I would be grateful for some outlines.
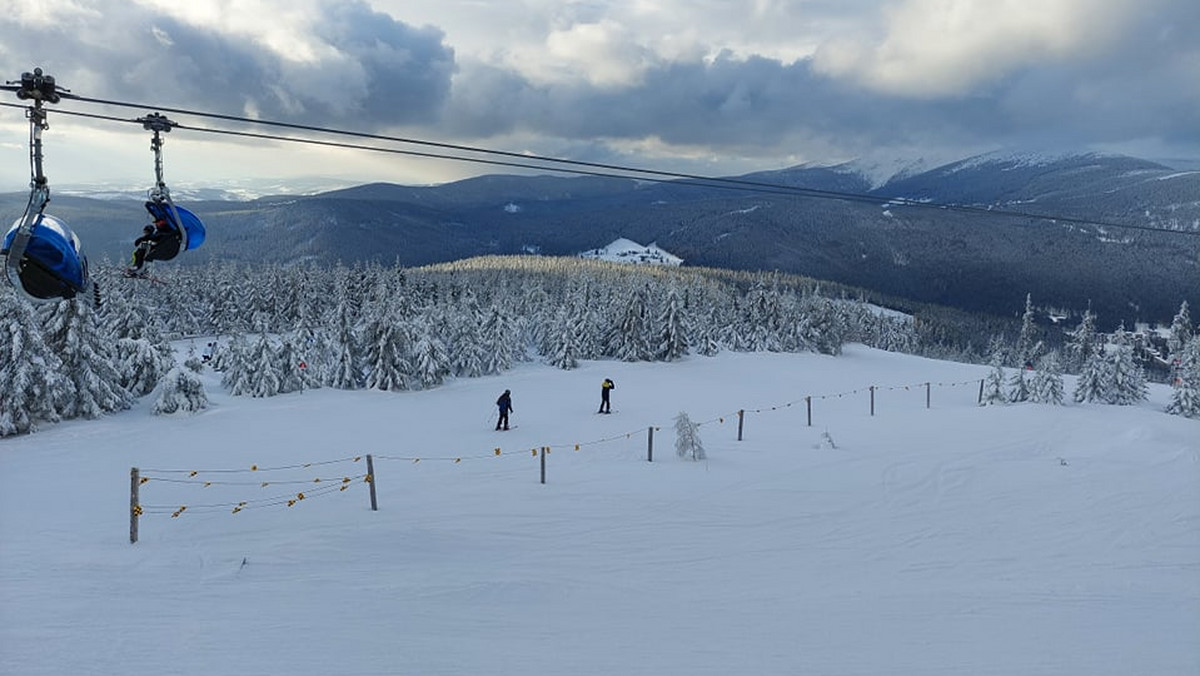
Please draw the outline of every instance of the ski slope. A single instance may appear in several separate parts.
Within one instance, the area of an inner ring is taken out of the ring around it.
[[[849,346],[843,356],[726,353],[671,363],[586,362],[573,372],[528,363],[500,376],[457,381],[424,393],[317,390],[265,399],[230,398],[204,373],[212,406],[196,416],[154,417],[147,397],[135,409],[95,421],[73,421],[0,442],[0,674],[43,676],[71,674],[238,675],[532,674],[1119,675],[1194,676],[1200,668],[1200,422],[1162,414],[1170,390],[1156,385],[1143,406],[977,406],[978,383],[987,367],[941,362]],[[673,419],[682,410],[698,423],[708,460],[688,462],[675,455]],[[139,543],[128,543],[130,467],[142,471]],[[513,431],[494,432],[494,400],[507,387],[514,394]],[[342,492],[338,478],[365,475],[365,454],[373,455],[378,511],[370,511],[369,484],[355,477]],[[614,379],[613,415],[595,415],[604,377]],[[253,501],[308,491],[295,505],[261,506]],[[807,426],[806,396],[812,396],[813,426]],[[654,427],[653,463],[647,461],[650,427]],[[227,501],[250,503],[235,515]]]

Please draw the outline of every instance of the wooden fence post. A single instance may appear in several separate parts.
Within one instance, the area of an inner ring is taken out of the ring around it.
[[[977,402],[978,404],[982,405],[982,400],[984,389],[984,379],[981,379],[980,382],[978,397]]]
[[[744,409],[740,409],[738,412],[738,432],[737,439],[740,443],[743,439]]]
[[[926,408],[929,409],[931,401],[931,386],[930,382],[925,383],[926,389]]]
[[[377,503],[375,475],[373,464],[373,458],[371,454],[366,454],[367,466],[367,480],[369,487],[371,507],[372,511],[377,511]]]
[[[544,485],[546,482],[546,457],[549,451],[549,447],[541,447],[540,468],[540,483]]]
[[[138,539],[139,516],[141,511],[139,497],[140,475],[138,467],[132,467],[130,475],[130,528],[129,533],[130,543],[136,543]]]
[[[870,394],[870,415],[874,417],[875,411],[875,392],[876,388],[872,385],[873,386],[869,386]]]
[[[648,429],[648,447],[647,458],[648,462],[653,462],[653,449],[654,431],[654,427],[650,426]]]
[[[812,396],[806,396],[807,416],[807,426],[812,427]]]

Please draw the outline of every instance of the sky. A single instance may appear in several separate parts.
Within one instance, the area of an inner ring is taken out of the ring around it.
[[[72,103],[70,109],[131,119],[167,107],[583,161],[718,176],[811,163],[832,164],[860,158],[921,159],[931,165],[1001,148],[1097,150],[1200,166],[1200,4],[1188,0],[449,0],[0,0],[0,71],[10,80],[38,66],[81,97],[146,105],[147,110]],[[490,165],[357,150],[270,143],[177,128],[166,145],[168,183],[209,186],[244,181],[335,177],[352,182],[440,183],[476,174],[515,171]],[[147,133],[138,126],[52,114],[46,138],[46,176],[63,184],[141,182],[154,178]],[[20,108],[0,108],[0,183],[21,191],[29,183],[28,128]],[[214,120],[171,114],[185,126],[206,127]]]
[[[985,366],[942,362],[848,345],[843,355],[725,353],[667,363],[585,362],[572,372],[530,362],[497,376],[454,380],[425,392],[313,390],[263,399],[229,397],[210,370],[201,374],[211,405],[197,414],[152,416],[153,393],[128,410],[91,421],[66,421],[0,443],[0,675],[82,674],[374,676],[397,674],[525,674],[862,675],[1194,676],[1200,668],[1200,462],[1196,421],[1164,414],[1170,388],[1151,384],[1149,401],[1127,408],[1095,404],[977,406]],[[681,411],[697,424],[706,460],[680,459],[673,420]],[[128,542],[130,467],[141,475],[139,541]],[[511,388],[514,430],[494,432],[495,397]],[[612,415],[596,415],[601,382],[613,378]],[[364,454],[372,454],[378,511],[371,511]],[[208,339],[177,344],[182,356]],[[738,442],[737,410],[746,410]],[[804,397],[813,397],[811,428]]]

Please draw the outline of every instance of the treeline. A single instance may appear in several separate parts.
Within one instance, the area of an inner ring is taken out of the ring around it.
[[[724,350],[839,353],[846,342],[946,359],[1019,366],[1057,349],[1033,320],[1028,298],[1023,322],[973,318],[957,323],[935,312],[901,313],[802,277],[683,268],[639,267],[576,259],[526,256],[473,259],[423,268],[371,265],[321,267],[223,264],[190,267],[159,265],[160,281],[121,279],[112,268],[98,272],[103,292],[98,308],[88,297],[33,307],[7,289],[0,293],[0,436],[27,433],[42,423],[77,417],[92,418],[130,406],[135,398],[157,393],[154,411],[198,410],[208,403],[197,375],[204,359],[221,372],[224,386],[234,395],[264,397],[309,388],[404,390],[436,387],[447,379],[500,373],[520,361],[537,359],[567,370],[584,360],[669,361],[688,355],[713,355]],[[1062,363],[1081,369],[1103,341],[1088,324],[1071,333],[1072,349]],[[222,337],[177,365],[170,342],[190,336]]]

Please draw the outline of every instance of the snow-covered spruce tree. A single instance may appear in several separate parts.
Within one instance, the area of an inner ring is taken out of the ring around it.
[[[829,355],[841,355],[846,329],[846,316],[836,303],[814,292],[803,296],[798,302],[799,320],[795,324],[799,348],[810,350]]]
[[[119,338],[115,345],[115,357],[121,385],[136,398],[150,393],[162,378],[174,365],[174,360],[165,355],[162,350],[145,338]]]
[[[58,404],[59,413],[65,418],[97,418],[106,413],[127,409],[131,405],[132,397],[122,384],[120,374],[116,366],[112,338],[103,334],[92,313],[90,301],[76,298],[58,302],[45,322],[47,344],[62,361],[63,374],[73,387],[60,390],[65,395]]]
[[[1174,366],[1181,364],[1183,352],[1188,346],[1193,336],[1193,332],[1188,303],[1183,301],[1178,312],[1174,317],[1170,328],[1167,341],[1168,355],[1169,362]]]
[[[244,335],[239,333],[232,336],[225,347],[221,352],[222,385],[234,396],[243,396],[251,394],[255,386],[255,381],[257,374],[255,369],[257,365],[251,361],[252,348],[250,342]],[[212,363],[217,364],[216,356]]]
[[[673,361],[682,357],[687,353],[689,344],[683,312],[683,303],[675,287],[671,286],[654,323],[654,351],[656,359],[662,361]]]
[[[435,387],[443,383],[452,373],[451,359],[441,339],[434,334],[434,328],[428,321],[418,320],[413,326],[414,338],[412,359],[414,367],[413,380],[423,389]]]
[[[679,457],[698,461],[706,458],[705,450],[698,433],[698,424],[692,422],[686,412],[680,412],[674,419],[676,435],[676,450]]]
[[[756,352],[768,351],[777,352],[782,350],[780,324],[783,314],[780,290],[774,280],[769,289],[764,280],[760,278],[747,293],[743,307],[741,332],[746,336],[748,350]]]
[[[409,379],[415,370],[412,363],[412,341],[408,325],[398,322],[388,311],[369,320],[363,328],[364,363],[366,369],[365,386],[370,389],[389,390],[409,390]]]
[[[311,389],[315,386],[310,380],[308,372],[309,366],[307,359],[299,353],[294,336],[290,335],[283,335],[273,350],[272,361],[275,366],[275,371],[278,375],[278,389],[277,394],[283,394]]]
[[[158,394],[151,412],[156,415],[169,414],[180,412],[197,412],[208,407],[209,401],[201,379],[196,373],[186,367],[178,366],[170,370],[159,385]]]
[[[1032,372],[1023,366],[1015,368],[1014,373],[1009,380],[1008,387],[1008,393],[1009,401],[1016,403],[1028,401],[1031,399],[1031,385],[1029,381],[1029,376]]]
[[[317,318],[320,311],[315,302],[305,299],[299,308],[300,314],[293,331],[283,339],[285,343],[289,342],[296,352],[294,356],[297,360],[299,385],[301,391],[322,387],[327,378],[327,373],[333,363],[335,351],[329,333]],[[304,285],[299,280],[297,284]]]
[[[1071,372],[1082,372],[1084,366],[1101,347],[1099,343],[1095,326],[1095,316],[1089,307],[1085,312],[1079,324],[1069,335],[1069,341],[1067,345],[1067,351],[1068,361],[1067,370]]]
[[[353,390],[363,388],[363,371],[360,361],[357,335],[355,331],[352,316],[352,306],[349,300],[342,296],[334,312],[336,318],[330,348],[330,363],[325,371],[325,384],[336,389]]]
[[[1113,336],[1114,347],[1108,354],[1109,367],[1108,371],[1109,379],[1108,402],[1117,405],[1132,405],[1145,400],[1148,395],[1148,389],[1143,369],[1135,360],[1130,337],[1123,324]]]
[[[1012,356],[1011,366],[1018,368],[1025,368],[1035,364],[1043,347],[1041,341],[1037,339],[1037,327],[1035,321],[1035,314],[1032,304],[1031,294],[1027,294],[1020,332]]]
[[[548,363],[563,370],[570,370],[578,367],[579,339],[579,325],[576,318],[568,307],[562,307],[559,311],[552,324],[545,333],[545,350]]]
[[[511,368],[515,360],[517,333],[508,316],[498,304],[493,304],[486,311],[486,317],[482,331],[482,341],[488,348],[484,355],[482,367],[484,375],[494,375]]]
[[[38,422],[56,422],[60,419],[54,404],[56,399],[54,392],[62,381],[60,360],[46,345],[39,322],[30,304],[18,297],[9,287],[5,286],[0,289],[0,437],[35,432]]]
[[[1110,398],[1109,393],[1111,386],[1110,364],[1103,351],[1091,351],[1089,358],[1083,363],[1073,394],[1073,398],[1076,403],[1108,402]]]
[[[1059,405],[1063,404],[1065,395],[1062,371],[1057,352],[1050,352],[1039,359],[1038,368],[1033,377],[1030,392],[1030,400],[1036,403]]]
[[[1166,411],[1171,414],[1192,418],[1200,418],[1200,337],[1193,337],[1180,352],[1180,363],[1177,369],[1177,379],[1173,387],[1172,396]]]
[[[705,314],[705,319],[695,322],[689,332],[693,336],[694,352],[700,355],[709,357],[714,356],[720,352],[721,346],[718,336],[717,325],[713,311]]]
[[[1005,373],[1002,365],[1004,358],[1002,351],[993,351],[990,363],[990,370],[986,376],[980,405],[991,405],[1008,403],[1009,399],[1004,390],[1005,384]]]
[[[651,360],[651,353],[647,333],[647,297],[650,291],[643,285],[635,288],[629,298],[618,323],[610,330],[606,343],[605,353],[623,361],[633,362]]]
[[[468,286],[462,293],[457,306],[457,312],[453,312],[446,318],[447,328],[447,349],[450,355],[452,374],[459,377],[478,377],[484,375],[484,364],[488,350],[483,339],[483,329],[485,317],[476,295]]]
[[[264,322],[258,338],[252,345],[245,362],[251,374],[249,396],[256,398],[272,397],[280,394],[283,377],[281,368],[276,359],[276,351],[267,335]]]

